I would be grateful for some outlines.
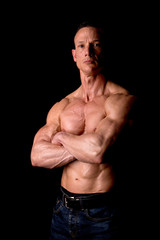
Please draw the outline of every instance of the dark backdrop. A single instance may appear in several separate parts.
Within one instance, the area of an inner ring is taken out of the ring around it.
[[[134,94],[138,95],[140,102],[139,118],[140,122],[133,136],[134,152],[126,152],[131,160],[130,170],[134,166],[138,167],[138,173],[135,183],[128,187],[130,190],[133,186],[135,191],[138,184],[142,191],[138,190],[138,194],[141,193],[141,206],[145,197],[146,185],[146,166],[146,162],[145,128],[147,124],[144,120],[147,108],[145,104],[145,100],[147,93],[149,80],[151,75],[150,70],[151,65],[147,40],[151,35],[150,18],[140,6],[134,7],[123,8],[123,6],[105,7],[103,5],[98,8],[93,5],[86,8],[81,7],[75,6],[74,10],[69,7],[58,8],[55,6],[49,8],[38,5],[20,6],[19,10],[10,8],[11,13],[10,18],[5,18],[7,25],[6,29],[7,35],[6,39],[7,51],[5,58],[8,64],[5,88],[11,99],[7,108],[9,113],[8,122],[9,135],[12,141],[10,170],[12,174],[7,174],[11,191],[9,199],[14,203],[12,209],[15,225],[14,229],[16,237],[24,240],[23,236],[29,239],[48,239],[52,210],[56,197],[56,192],[60,177],[61,170],[50,170],[31,167],[30,154],[33,139],[35,134],[45,123],[47,113],[54,103],[60,100],[75,89],[80,85],[79,74],[72,59],[71,51],[73,44],[73,37],[77,25],[84,20],[97,17],[97,21],[102,21],[106,30],[107,47],[106,68],[107,78],[112,80],[127,88]],[[136,157],[136,161],[132,156]]]

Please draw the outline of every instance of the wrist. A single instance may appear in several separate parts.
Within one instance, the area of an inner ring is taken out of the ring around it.
[[[53,137],[51,141],[52,144],[61,145],[63,144],[61,143],[63,132],[60,132],[56,133]]]
[[[59,132],[54,136],[55,140],[59,142],[61,145],[63,142],[64,136],[68,134],[67,133],[62,131]]]

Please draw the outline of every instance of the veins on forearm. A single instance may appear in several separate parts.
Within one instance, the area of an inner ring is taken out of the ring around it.
[[[76,135],[69,133],[64,132],[60,132],[55,135],[55,140],[59,142],[60,145],[61,143],[64,147],[66,149],[78,160],[83,162],[94,163],[99,163],[100,160],[98,154],[100,150],[100,145],[98,142],[97,138],[97,134],[93,133],[88,134]]]

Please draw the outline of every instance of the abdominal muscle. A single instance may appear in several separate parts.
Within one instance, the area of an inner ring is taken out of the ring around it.
[[[114,174],[112,170],[112,166],[111,166],[107,164],[96,164],[84,163],[77,160],[75,160],[75,161],[71,163],[64,167],[62,175],[61,184],[64,188],[71,192],[76,193],[83,193],[81,194],[94,193],[106,192],[110,191],[114,184]]]

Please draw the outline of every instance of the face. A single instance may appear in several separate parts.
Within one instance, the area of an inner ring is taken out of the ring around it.
[[[93,27],[84,27],[79,30],[75,36],[74,40],[75,44],[75,49],[72,50],[72,52],[73,58],[76,63],[79,70],[83,72],[85,74],[95,74],[99,72],[103,67],[102,65],[103,53],[103,49],[101,36],[99,33],[98,29],[97,29]]]

